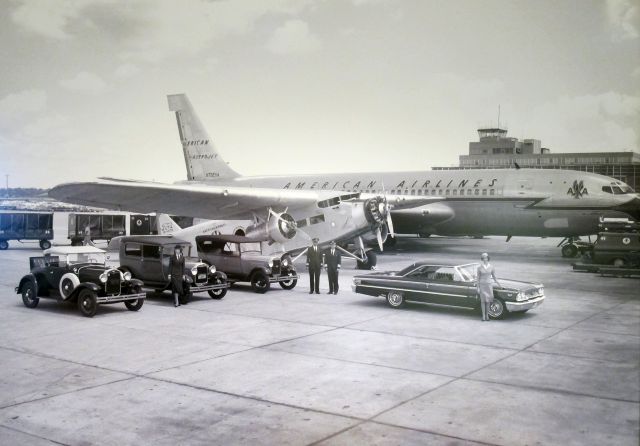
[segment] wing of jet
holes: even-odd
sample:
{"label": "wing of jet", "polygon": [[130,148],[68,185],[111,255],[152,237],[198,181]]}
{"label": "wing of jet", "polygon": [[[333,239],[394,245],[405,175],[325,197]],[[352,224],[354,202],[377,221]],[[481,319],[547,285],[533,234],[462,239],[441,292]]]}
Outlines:
{"label": "wing of jet", "polygon": [[64,183],[49,190],[49,196],[61,201],[90,206],[147,213],[159,211],[172,214],[194,216],[210,219],[243,218],[251,219],[255,213],[271,208],[296,208],[314,205],[321,201],[341,196],[337,191],[272,189],[267,188],[235,187],[197,184],[170,184],[125,180],[104,179],[94,182]]}

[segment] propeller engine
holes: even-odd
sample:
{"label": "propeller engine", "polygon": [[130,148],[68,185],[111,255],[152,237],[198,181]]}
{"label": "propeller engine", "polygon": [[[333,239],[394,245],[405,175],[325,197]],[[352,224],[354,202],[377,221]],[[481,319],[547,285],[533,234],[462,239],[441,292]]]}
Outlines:
{"label": "propeller engine", "polygon": [[289,214],[285,212],[279,213],[270,210],[269,216],[266,222],[264,222],[247,227],[246,234],[248,237],[267,238],[279,243],[283,243],[294,238],[297,232],[297,226],[293,217]]}
{"label": "propeller engine", "polygon": [[[391,219],[390,207],[387,202],[386,195],[382,197],[378,196],[366,200],[363,204],[364,217],[371,224],[373,233],[381,251],[383,250],[383,244],[388,235],[394,236],[393,229],[393,225]],[[365,235],[364,238],[368,239],[370,236]]]}

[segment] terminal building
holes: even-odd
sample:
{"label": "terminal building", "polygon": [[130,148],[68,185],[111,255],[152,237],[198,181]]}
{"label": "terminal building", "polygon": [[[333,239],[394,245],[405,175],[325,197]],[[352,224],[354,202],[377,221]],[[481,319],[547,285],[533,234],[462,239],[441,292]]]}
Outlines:
{"label": "terminal building", "polygon": [[576,170],[601,174],[617,179],[626,183],[637,191],[640,189],[640,153],[631,151],[616,152],[553,153],[548,149],[542,147],[540,139],[527,139],[521,140],[507,136],[507,129],[495,127],[478,129],[479,141],[469,143],[469,154],[459,156],[459,167],[433,167],[434,170],[497,168],[514,168],[516,165],[523,168],[536,168]]}

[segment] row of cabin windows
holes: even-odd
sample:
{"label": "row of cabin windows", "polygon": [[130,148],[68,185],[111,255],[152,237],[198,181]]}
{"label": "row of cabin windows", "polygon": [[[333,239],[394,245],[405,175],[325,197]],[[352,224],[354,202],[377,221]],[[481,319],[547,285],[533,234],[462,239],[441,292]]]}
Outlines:
{"label": "row of cabin windows", "polygon": [[[460,196],[469,195],[489,195],[491,196],[496,195],[496,190],[492,188],[493,189],[434,189],[430,190],[426,189],[393,189],[387,192],[394,195],[451,195],[455,196],[460,195]],[[359,192],[370,193],[377,193],[377,190],[363,190]],[[325,202],[319,202],[318,207],[327,207]]]}
{"label": "row of cabin windows", "polygon": [[425,189],[424,191],[421,189],[416,190],[414,189],[410,190],[406,189],[404,191],[400,189],[391,191],[392,194],[405,195],[444,195],[448,196],[451,195],[455,196],[459,195],[462,196],[481,195],[485,196],[489,195],[492,196],[496,194],[496,190],[492,188],[493,189],[477,189],[435,189],[429,190]]}

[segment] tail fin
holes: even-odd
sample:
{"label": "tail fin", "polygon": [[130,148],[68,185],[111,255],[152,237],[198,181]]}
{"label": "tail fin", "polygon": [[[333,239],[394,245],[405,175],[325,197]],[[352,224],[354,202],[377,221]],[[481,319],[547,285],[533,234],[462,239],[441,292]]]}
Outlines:
{"label": "tail fin", "polygon": [[219,154],[205,129],[196,114],[189,100],[185,94],[167,95],[170,112],[175,110],[179,134],[183,149],[186,167],[189,180],[211,180],[227,178],[234,178],[240,176],[236,171],[229,167]]}
{"label": "tail fin", "polygon": [[159,212],[156,216],[156,222],[158,235],[166,235],[175,234],[183,229],[168,215]]}

